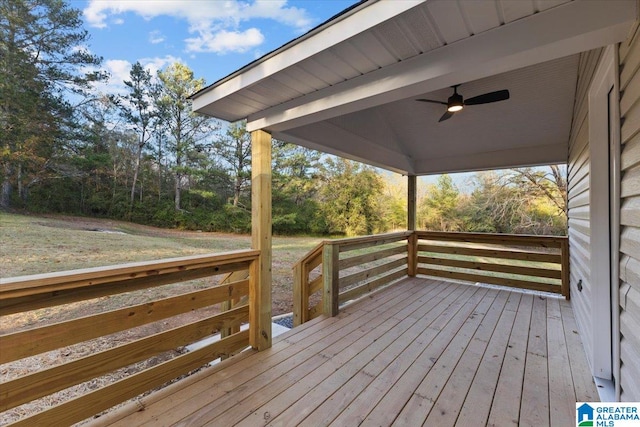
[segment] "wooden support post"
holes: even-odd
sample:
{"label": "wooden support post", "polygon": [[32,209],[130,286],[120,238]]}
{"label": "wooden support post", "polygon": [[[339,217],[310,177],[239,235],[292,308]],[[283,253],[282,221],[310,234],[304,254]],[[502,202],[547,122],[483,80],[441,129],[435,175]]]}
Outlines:
{"label": "wooden support post", "polygon": [[414,232],[408,237],[408,276],[415,277],[417,273],[417,236],[415,232],[416,231],[417,195],[417,177],[414,175],[407,176],[408,181],[407,204],[407,229]]}
{"label": "wooden support post", "polygon": [[407,206],[407,230],[412,231],[416,231],[416,215],[417,209],[416,205],[417,195],[417,180],[415,175],[407,175],[408,183]]}
{"label": "wooden support post", "polygon": [[303,288],[305,283],[305,279],[302,274],[306,270],[301,263],[297,263],[294,267],[293,272],[294,276],[293,297],[293,323],[294,327],[302,324],[307,321],[306,317],[308,300],[303,297]]}
{"label": "wooden support post", "polygon": [[569,242],[568,238],[561,242],[561,292],[566,300],[570,300],[570,273],[569,250]]}
{"label": "wooden support post", "polygon": [[324,245],[323,254],[323,283],[324,287],[323,296],[324,314],[331,316],[336,316],[339,312],[339,245],[328,243]]}
{"label": "wooden support post", "polygon": [[407,263],[407,273],[409,277],[415,277],[417,273],[417,265],[418,253],[417,249],[418,245],[418,240],[417,235],[414,230],[411,235],[407,239],[407,256],[408,254]]}
{"label": "wooden support post", "polygon": [[261,130],[251,131],[252,151],[252,179],[251,184],[252,206],[252,249],[260,250],[259,262],[254,262],[250,269],[250,345],[257,350],[263,350],[271,347],[272,339],[271,333],[272,311],[271,286],[272,282],[272,229],[271,206],[271,134]]}

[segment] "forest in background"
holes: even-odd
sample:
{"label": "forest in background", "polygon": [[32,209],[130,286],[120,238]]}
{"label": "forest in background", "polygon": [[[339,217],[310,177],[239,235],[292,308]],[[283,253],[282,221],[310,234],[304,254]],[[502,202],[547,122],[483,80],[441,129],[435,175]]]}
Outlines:
{"label": "forest in background", "polygon": [[[59,0],[0,0],[0,208],[41,213],[62,213],[120,219],[162,227],[243,233],[250,231],[250,189],[251,163],[250,136],[242,122],[230,124],[192,113],[189,96],[206,86],[185,64],[174,63],[153,75],[138,62],[130,70],[126,95],[100,94],[95,85],[110,78],[101,68],[101,59],[84,49],[89,40],[78,10]],[[274,233],[355,236],[406,228],[406,179],[360,164],[275,140],[273,144],[273,223]],[[478,173],[471,176],[462,192],[448,175],[440,176],[436,183],[419,187],[418,228],[432,230],[540,234],[566,234],[566,167],[556,165],[542,168],[530,168]]]}

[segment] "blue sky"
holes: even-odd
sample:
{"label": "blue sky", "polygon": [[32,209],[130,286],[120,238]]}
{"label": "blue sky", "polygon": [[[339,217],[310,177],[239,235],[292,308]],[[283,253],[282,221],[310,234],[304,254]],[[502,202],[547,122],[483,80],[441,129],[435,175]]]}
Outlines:
{"label": "blue sky", "polygon": [[91,35],[89,51],[104,58],[103,66],[111,75],[110,83],[99,88],[102,92],[117,93],[123,90],[122,80],[127,79],[131,65],[138,60],[155,75],[156,71],[175,61],[182,62],[190,67],[198,78],[202,77],[210,84],[270,51],[295,38],[339,12],[357,2],[357,0],[91,0],[85,1],[71,0],[71,5],[83,11],[85,27]]}

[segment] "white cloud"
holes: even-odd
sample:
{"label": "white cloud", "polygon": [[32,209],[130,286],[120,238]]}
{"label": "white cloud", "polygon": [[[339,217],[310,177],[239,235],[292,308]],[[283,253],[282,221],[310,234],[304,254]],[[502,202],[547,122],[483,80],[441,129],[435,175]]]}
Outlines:
{"label": "white cloud", "polygon": [[85,19],[89,25],[99,28],[106,28],[108,19],[126,13],[134,13],[148,20],[158,16],[169,16],[188,21],[189,30],[194,36],[185,40],[187,51],[224,53],[232,51],[243,52],[262,43],[265,37],[255,28],[239,30],[241,23],[257,19],[270,19],[292,27],[300,33],[307,30],[314,24],[305,9],[287,6],[287,0],[265,0],[243,1],[239,0],[215,1],[189,1],[171,0],[159,1],[137,0],[91,0],[84,12]]}
{"label": "white cloud", "polygon": [[144,58],[139,60],[142,66],[149,71],[154,79],[158,71],[173,63],[177,62],[182,63],[186,63],[182,59],[175,57],[171,55],[167,55],[163,57]]}
{"label": "white cloud", "polygon": [[157,44],[162,42],[165,41],[165,36],[158,30],[154,30],[149,33],[149,42],[153,44]]}
{"label": "white cloud", "polygon": [[293,27],[301,31],[305,31],[311,28],[313,22],[304,9],[286,6],[286,0],[258,0],[242,11],[247,18],[269,18],[282,23]]}
{"label": "white cloud", "polygon": [[245,52],[254,47],[258,46],[263,43],[264,37],[258,29],[251,28],[242,32],[221,30],[215,33],[205,32],[201,32],[200,37],[185,39],[187,51],[192,52],[213,52],[217,53],[238,52]]}
{"label": "white cloud", "polygon": [[[127,60],[115,59],[105,60],[102,69],[107,71],[110,76],[108,82],[102,82],[94,84],[95,90],[104,94],[117,95],[125,94],[127,90],[124,84],[124,80],[130,80],[130,71],[133,64]],[[162,69],[168,65],[175,62],[184,62],[179,58],[169,55],[162,57],[158,57],[144,58],[139,60],[142,66],[149,71],[154,80],[158,70]]]}
{"label": "white cloud", "polygon": [[110,79],[116,82],[121,83],[125,80],[129,80],[129,74],[132,64],[128,61],[115,59],[105,61],[104,65],[106,70],[110,73]]}

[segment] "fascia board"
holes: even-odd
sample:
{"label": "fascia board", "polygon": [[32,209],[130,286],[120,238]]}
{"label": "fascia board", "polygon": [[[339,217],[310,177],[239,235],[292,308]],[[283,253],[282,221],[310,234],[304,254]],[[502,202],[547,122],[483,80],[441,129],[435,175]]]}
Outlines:
{"label": "fascia board", "polygon": [[403,1],[377,1],[365,4],[363,8],[340,19],[335,22],[331,22],[328,27],[321,28],[317,33],[304,37],[294,45],[280,51],[240,73],[225,80],[203,92],[193,96],[193,110],[197,111],[218,100],[237,92],[325,50],[373,27],[422,3],[427,0],[405,0]]}

